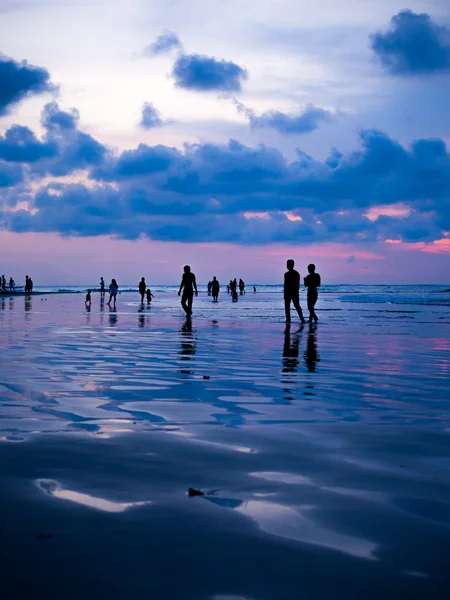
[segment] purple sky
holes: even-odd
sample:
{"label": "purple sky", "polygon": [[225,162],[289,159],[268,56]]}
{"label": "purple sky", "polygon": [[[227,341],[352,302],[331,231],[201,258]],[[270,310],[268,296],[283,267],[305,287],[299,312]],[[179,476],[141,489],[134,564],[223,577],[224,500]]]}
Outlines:
{"label": "purple sky", "polygon": [[92,0],[75,3],[64,0],[36,3],[31,0],[0,0],[0,79],[0,272],[19,281],[29,272],[37,285],[96,283],[100,275],[133,284],[142,274],[155,283],[177,283],[183,264],[190,263],[201,283],[216,275],[223,281],[235,276],[256,283],[280,283],[287,258],[294,258],[301,273],[309,262],[315,262],[326,283],[450,283],[450,111],[450,16],[444,0],[399,2],[395,0],[321,0],[313,5],[305,0],[254,1],[150,0]]}

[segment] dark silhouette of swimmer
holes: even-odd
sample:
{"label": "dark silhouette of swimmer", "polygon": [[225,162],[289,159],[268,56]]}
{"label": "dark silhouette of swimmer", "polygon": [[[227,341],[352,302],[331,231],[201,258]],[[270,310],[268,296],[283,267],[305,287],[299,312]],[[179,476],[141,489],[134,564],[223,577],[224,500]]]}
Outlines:
{"label": "dark silhouette of swimmer", "polygon": [[146,278],[142,277],[140,282],[139,283],[139,292],[141,296],[141,304],[144,304],[144,299],[146,291],[146,286],[145,279]]}
{"label": "dark silhouette of swimmer", "polygon": [[315,264],[309,264],[308,269],[309,275],[304,278],[304,284],[307,289],[307,304],[309,312],[309,322],[312,322],[313,318],[316,323],[318,318],[315,312],[315,305],[317,301],[318,297],[318,288],[321,284],[321,279],[319,274],[315,272]]}
{"label": "dark silhouette of swimmer", "polygon": [[181,304],[188,318],[192,315],[192,310],[193,298],[194,292],[197,297],[198,293],[195,275],[192,273],[189,265],[184,266],[184,271],[180,285],[178,293],[179,297],[183,291],[181,302]]}
{"label": "dark silhouette of swimmer", "polygon": [[91,294],[92,290],[88,288],[86,296],[85,303],[86,306],[90,306],[91,304]]}
{"label": "dark silhouette of swimmer", "polygon": [[211,291],[213,299],[213,302],[218,302],[218,298],[220,289],[220,285],[218,280],[217,279],[215,275],[211,283]]}
{"label": "dark silhouette of swimmer", "polygon": [[151,292],[150,288],[147,288],[146,293],[147,301],[147,305],[150,305],[151,303],[151,301],[154,296]]}
{"label": "dark silhouette of swimmer", "polygon": [[292,302],[299,316],[302,323],[306,322],[303,316],[299,301],[300,281],[300,275],[294,268],[294,260],[291,259],[286,262],[288,270],[284,276],[284,299],[285,307],[286,323],[291,323],[290,310],[290,304]]}
{"label": "dark silhouette of swimmer", "polygon": [[306,350],[304,354],[304,358],[305,364],[309,372],[316,372],[316,364],[320,361],[320,357],[318,352],[317,345],[316,326],[312,322],[309,326],[309,330],[307,338],[306,346]]}

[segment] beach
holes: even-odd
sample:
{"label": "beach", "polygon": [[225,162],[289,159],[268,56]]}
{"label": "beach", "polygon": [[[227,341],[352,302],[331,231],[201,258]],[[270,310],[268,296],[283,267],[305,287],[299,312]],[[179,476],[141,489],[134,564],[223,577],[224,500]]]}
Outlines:
{"label": "beach", "polygon": [[[2,529],[1,559],[3,598],[147,598],[178,600],[280,600],[448,598],[450,542],[450,298],[444,288],[339,288],[320,295],[318,306],[319,323],[300,326],[297,316],[286,328],[281,289],[258,286],[256,294],[246,293],[235,305],[223,291],[216,306],[202,288],[191,321],[185,320],[174,288],[155,288],[152,306],[140,306],[138,292],[120,293],[113,311],[95,294],[89,311],[80,292],[0,298],[0,470]],[[190,498],[188,488],[204,493]]]}

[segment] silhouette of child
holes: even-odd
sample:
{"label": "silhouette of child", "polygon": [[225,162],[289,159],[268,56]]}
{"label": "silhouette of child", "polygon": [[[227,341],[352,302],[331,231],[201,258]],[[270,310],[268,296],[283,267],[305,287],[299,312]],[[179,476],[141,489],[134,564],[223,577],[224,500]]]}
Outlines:
{"label": "silhouette of child", "polygon": [[91,303],[91,289],[88,289],[87,292],[85,302],[86,305],[90,305]]}
{"label": "silhouette of child", "polygon": [[149,288],[147,288],[146,293],[147,300],[147,304],[150,305],[151,303],[151,301],[154,296],[151,292]]}

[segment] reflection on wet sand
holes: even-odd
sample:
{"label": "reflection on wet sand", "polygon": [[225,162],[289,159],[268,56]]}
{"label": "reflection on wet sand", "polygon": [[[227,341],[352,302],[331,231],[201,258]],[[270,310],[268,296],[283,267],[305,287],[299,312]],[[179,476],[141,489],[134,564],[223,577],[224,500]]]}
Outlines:
{"label": "reflection on wet sand", "polygon": [[304,357],[305,364],[309,372],[315,372],[317,363],[320,362],[320,356],[318,352],[317,339],[316,331],[318,326],[312,323],[309,326],[306,344],[306,349]]}
{"label": "reflection on wet sand", "polygon": [[116,326],[117,324],[117,310],[115,306],[109,306],[109,326],[112,327]]}
{"label": "reflection on wet sand", "polygon": [[[192,320],[187,318],[181,329],[181,339],[180,360],[185,361],[192,361],[197,349],[197,338],[192,328]],[[192,374],[194,370],[190,369],[184,368],[178,372],[185,374]]]}

